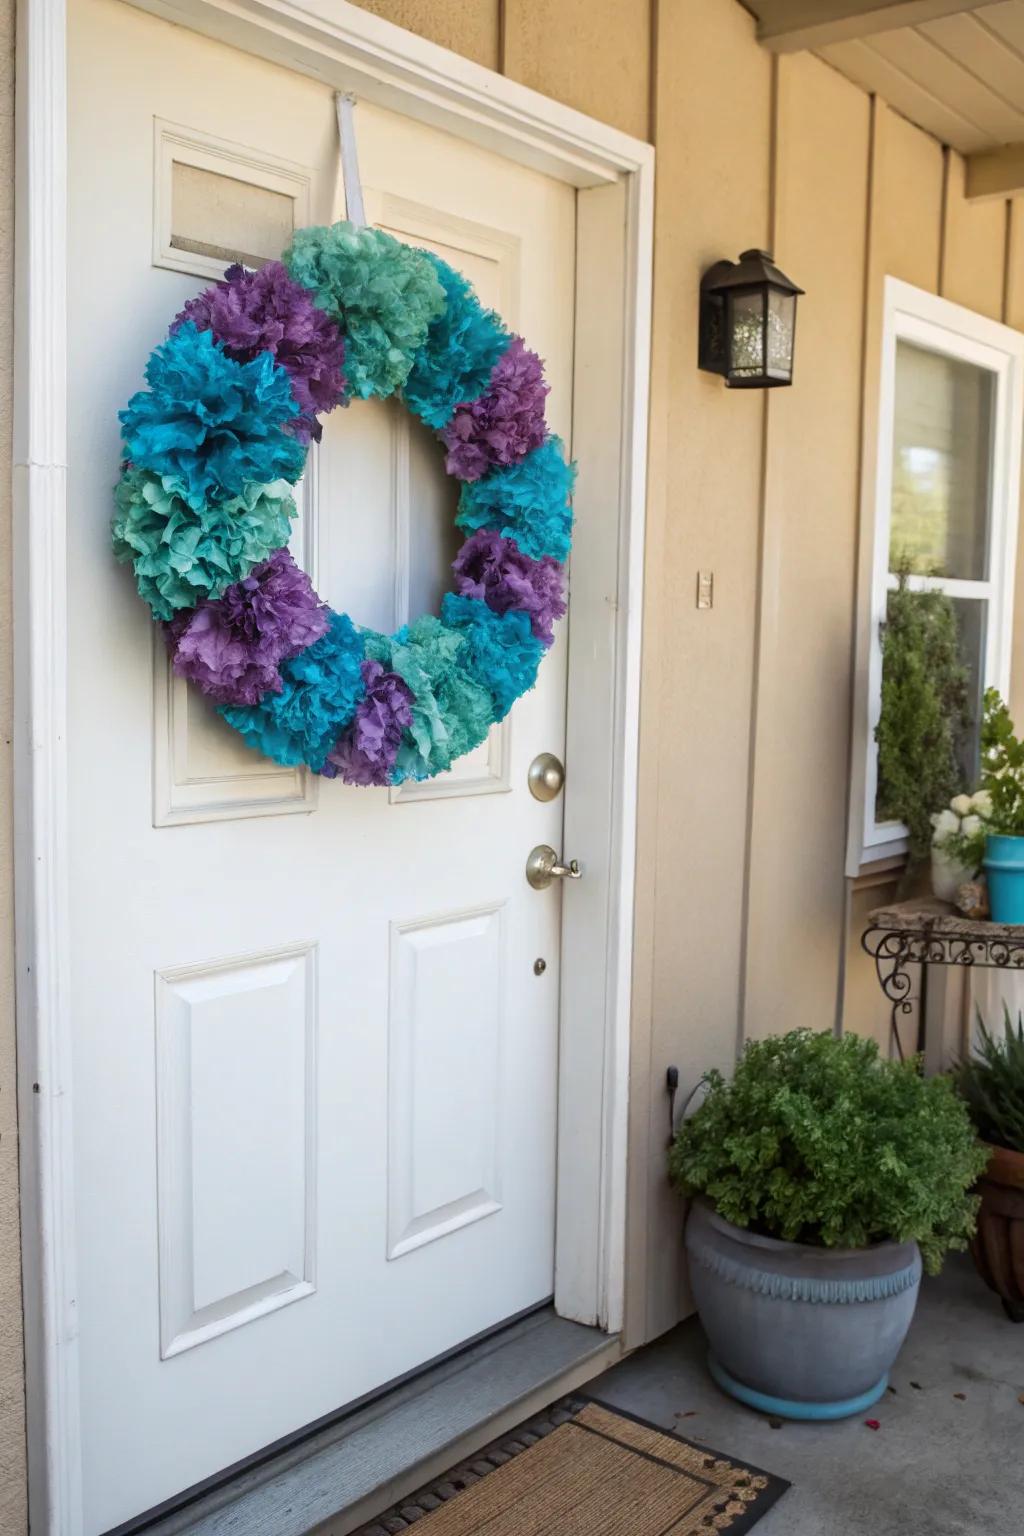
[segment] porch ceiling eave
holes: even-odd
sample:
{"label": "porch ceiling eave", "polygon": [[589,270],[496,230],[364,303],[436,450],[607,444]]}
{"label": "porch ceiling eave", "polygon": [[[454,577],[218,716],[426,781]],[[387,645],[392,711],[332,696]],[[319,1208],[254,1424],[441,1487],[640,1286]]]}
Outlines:
{"label": "porch ceiling eave", "polygon": [[758,36],[765,47],[777,52],[812,51],[865,90],[879,95],[900,114],[968,158],[968,197],[1005,197],[1024,190],[1024,0],[743,0],[758,21]]}

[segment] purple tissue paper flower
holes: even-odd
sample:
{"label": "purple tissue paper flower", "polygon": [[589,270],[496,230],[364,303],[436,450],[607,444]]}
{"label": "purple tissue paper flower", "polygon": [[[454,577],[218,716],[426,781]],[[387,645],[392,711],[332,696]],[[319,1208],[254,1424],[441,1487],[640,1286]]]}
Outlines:
{"label": "purple tissue paper flower", "polygon": [[210,330],[229,355],[246,363],[262,351],[269,351],[290,376],[293,393],[301,413],[290,425],[294,435],[304,441],[322,435],[316,415],[331,410],[344,399],[346,384],[343,372],[344,341],[334,321],[315,304],[309,290],[292,279],[281,262],[271,262],[253,273],[236,264],[227,269],[225,278],[188,302],[172,324],[172,332],[190,320],[200,331]]}
{"label": "purple tissue paper flower", "polygon": [[566,608],[563,592],[563,568],[552,556],[533,559],[521,551],[515,540],[491,529],[483,529],[473,534],[461,548],[453,564],[457,590],[461,595],[483,600],[495,613],[504,614],[510,610],[525,611],[530,617],[533,634],[547,646],[553,643],[553,622],[564,615]]}
{"label": "purple tissue paper flower", "polygon": [[163,627],[175,673],[193,683],[204,693],[221,704],[256,705],[267,692],[280,693],[282,684],[278,668],[281,661],[298,654],[327,633],[330,611],[320,602],[306,574],[296,566],[287,550],[281,547],[239,582],[228,587],[219,599],[202,601],[195,609],[184,611]]}
{"label": "purple tissue paper flower", "polygon": [[360,664],[367,692],[356,708],[355,716],[328,757],[321,772],[328,777],[341,776],[345,783],[362,786],[384,786],[390,783],[403,729],[412,724],[411,706],[416,696],[398,673],[386,670],[377,660],[367,659]]}
{"label": "purple tissue paper flower", "polygon": [[544,382],[541,359],[527,348],[522,338],[516,336],[492,370],[490,381],[484,393],[476,400],[458,405],[451,420],[440,435],[448,450],[446,465],[448,472],[464,481],[475,481],[493,467],[519,462],[532,449],[539,446],[545,439],[544,401],[550,387]]}

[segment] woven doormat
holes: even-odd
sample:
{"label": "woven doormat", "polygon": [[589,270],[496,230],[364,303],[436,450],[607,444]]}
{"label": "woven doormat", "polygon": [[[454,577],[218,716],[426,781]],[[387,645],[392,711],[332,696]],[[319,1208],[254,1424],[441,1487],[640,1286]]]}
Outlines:
{"label": "woven doormat", "polygon": [[790,1486],[783,1480],[590,1399],[576,1397],[564,1401],[361,1529],[355,1536],[397,1536],[415,1526],[417,1536],[586,1536],[707,1536],[714,1531],[743,1536]]}

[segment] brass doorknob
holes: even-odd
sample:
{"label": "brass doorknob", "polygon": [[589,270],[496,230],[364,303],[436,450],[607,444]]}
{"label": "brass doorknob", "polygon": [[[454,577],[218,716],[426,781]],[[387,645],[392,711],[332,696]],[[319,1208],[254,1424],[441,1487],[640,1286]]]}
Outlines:
{"label": "brass doorknob", "polygon": [[574,880],[582,877],[582,873],[578,860],[573,859],[567,864],[561,864],[555,850],[548,845],[538,845],[531,851],[526,864],[526,878],[531,887],[537,890],[547,889],[555,879],[567,879]]}

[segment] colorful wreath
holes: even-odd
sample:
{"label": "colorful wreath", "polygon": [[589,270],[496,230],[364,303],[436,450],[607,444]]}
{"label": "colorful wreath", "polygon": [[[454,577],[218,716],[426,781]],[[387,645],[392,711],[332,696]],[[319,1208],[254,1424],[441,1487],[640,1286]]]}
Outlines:
{"label": "colorful wreath", "polygon": [[[232,266],[218,283],[187,303],[146,365],[147,384],[121,413],[125,456],[111,532],[118,559],[133,566],[139,592],[161,624],[175,672],[197,686],[250,745],[283,765],[307,764],[314,772],[364,786],[428,779],[479,744],[535,680],[539,663],[565,610],[562,569],[570,548],[573,468],[544,419],[545,384],[540,359],[477,299],[468,281],[432,253],[403,244],[381,230],[344,223],[298,230],[283,258],[254,271]],[[391,636],[360,627],[322,602],[287,550],[295,485],[323,414],[350,399],[396,394],[444,443],[446,471],[461,482],[456,523],[467,536],[454,562],[455,590],[444,596],[440,616],[423,615]]]}

